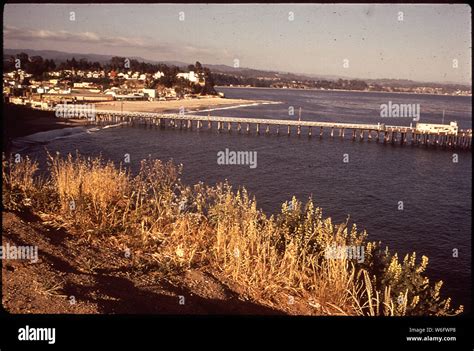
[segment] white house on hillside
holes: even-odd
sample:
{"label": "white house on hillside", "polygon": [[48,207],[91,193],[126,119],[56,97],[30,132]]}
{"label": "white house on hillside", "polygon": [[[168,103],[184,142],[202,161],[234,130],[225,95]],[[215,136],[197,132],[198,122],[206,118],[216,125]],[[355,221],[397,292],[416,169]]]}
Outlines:
{"label": "white house on hillside", "polygon": [[145,96],[146,96],[150,99],[156,99],[157,95],[156,94],[156,90],[154,89],[142,89],[143,92]]}
{"label": "white house on hillside", "polygon": [[195,83],[199,82],[199,76],[193,71],[191,71],[187,73],[178,73],[177,76],[179,78],[183,78],[191,82]]}
{"label": "white house on hillside", "polygon": [[164,73],[160,71],[157,71],[153,76],[154,79],[158,79],[164,76]]}

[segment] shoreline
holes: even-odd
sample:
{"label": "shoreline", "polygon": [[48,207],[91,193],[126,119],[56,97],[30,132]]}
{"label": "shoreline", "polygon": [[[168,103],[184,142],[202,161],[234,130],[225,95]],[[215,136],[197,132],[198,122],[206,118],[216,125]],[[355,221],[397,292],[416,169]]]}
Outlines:
{"label": "shoreline", "polygon": [[96,110],[105,110],[139,112],[164,113],[179,113],[181,108],[184,108],[184,113],[195,112],[203,112],[212,111],[221,108],[228,108],[244,106],[249,106],[267,103],[275,103],[275,101],[242,99],[222,98],[207,98],[180,100],[158,101],[123,101],[104,102],[96,103],[95,106]]}
{"label": "shoreline", "polygon": [[3,114],[4,118],[3,123],[3,139],[2,144],[4,153],[11,151],[12,145],[12,141],[15,139],[29,136],[40,132],[44,132],[52,130],[73,127],[83,126],[87,124],[87,121],[82,119],[61,119],[56,117],[54,113],[55,112],[39,110],[20,105],[10,104],[5,103],[3,106]]}
{"label": "shoreline", "polygon": [[[56,117],[53,111],[44,111],[20,105],[5,103],[3,106],[3,150],[8,153],[12,147],[12,141],[17,138],[26,137],[41,132],[72,127],[84,126],[87,125],[87,121],[83,119],[61,119]],[[122,110],[134,112],[156,112],[160,113],[179,112],[180,107],[185,107],[185,113],[194,112],[209,112],[223,108],[223,109],[236,108],[244,106],[253,106],[268,103],[277,103],[272,101],[239,99],[216,98],[215,97],[198,99],[159,101],[154,102],[144,101],[124,101]],[[122,107],[121,101],[99,103],[95,104],[97,110],[113,110],[120,111]]]}
{"label": "shoreline", "polygon": [[310,88],[306,89],[300,88],[282,88],[260,87],[247,87],[215,86],[215,88],[236,89],[251,89],[274,90],[285,90],[306,91],[310,91],[333,92],[344,92],[365,93],[369,93],[392,94],[396,94],[417,95],[430,96],[453,97],[467,97],[472,98],[472,95],[451,95],[437,94],[425,93],[403,92],[397,92],[375,91],[362,91],[358,90],[336,89],[322,89]]}

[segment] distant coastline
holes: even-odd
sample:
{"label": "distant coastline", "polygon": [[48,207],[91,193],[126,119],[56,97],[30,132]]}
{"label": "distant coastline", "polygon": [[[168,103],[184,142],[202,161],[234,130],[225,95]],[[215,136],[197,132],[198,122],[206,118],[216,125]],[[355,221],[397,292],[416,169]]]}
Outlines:
{"label": "distant coastline", "polygon": [[398,92],[376,91],[363,91],[359,90],[337,89],[328,89],[304,88],[306,89],[300,88],[285,88],[263,87],[252,87],[232,86],[228,86],[216,85],[215,88],[241,89],[252,89],[275,90],[290,90],[313,91],[319,91],[342,92],[368,93],[394,94],[418,95],[439,96],[462,97],[468,97],[472,98],[472,94],[470,95],[464,95],[442,94],[423,93],[405,92]]}

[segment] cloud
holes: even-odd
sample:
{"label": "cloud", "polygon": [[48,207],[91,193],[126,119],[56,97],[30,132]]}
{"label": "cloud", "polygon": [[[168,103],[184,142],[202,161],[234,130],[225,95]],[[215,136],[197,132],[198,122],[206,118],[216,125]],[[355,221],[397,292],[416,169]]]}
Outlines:
{"label": "cloud", "polygon": [[119,48],[126,48],[139,49],[164,53],[170,55],[189,56],[187,55],[206,57],[230,57],[229,53],[225,50],[199,47],[185,43],[162,43],[155,42],[141,38],[114,36],[105,36],[92,32],[72,32],[63,30],[57,31],[53,31],[41,29],[32,29],[20,28],[9,26],[5,26],[3,31],[5,40],[22,41],[36,42],[37,41],[47,41],[62,42],[96,45]]}

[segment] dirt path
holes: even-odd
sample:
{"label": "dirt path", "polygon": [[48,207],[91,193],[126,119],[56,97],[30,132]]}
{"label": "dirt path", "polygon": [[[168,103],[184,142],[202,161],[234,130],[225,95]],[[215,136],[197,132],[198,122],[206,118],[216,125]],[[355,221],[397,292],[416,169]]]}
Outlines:
{"label": "dirt path", "polygon": [[133,260],[126,256],[121,248],[114,247],[112,242],[106,241],[94,244],[62,230],[53,229],[42,223],[40,219],[32,215],[20,215],[10,212],[3,212],[3,246],[37,246],[39,259],[36,263],[26,260],[2,259],[2,272],[3,306],[9,313],[60,314],[108,314],[115,313],[126,314],[130,313],[143,314],[239,314],[264,315],[284,314],[284,312],[249,301],[246,297],[207,271],[191,270],[174,277],[167,277],[152,268],[148,271],[133,266]]}

